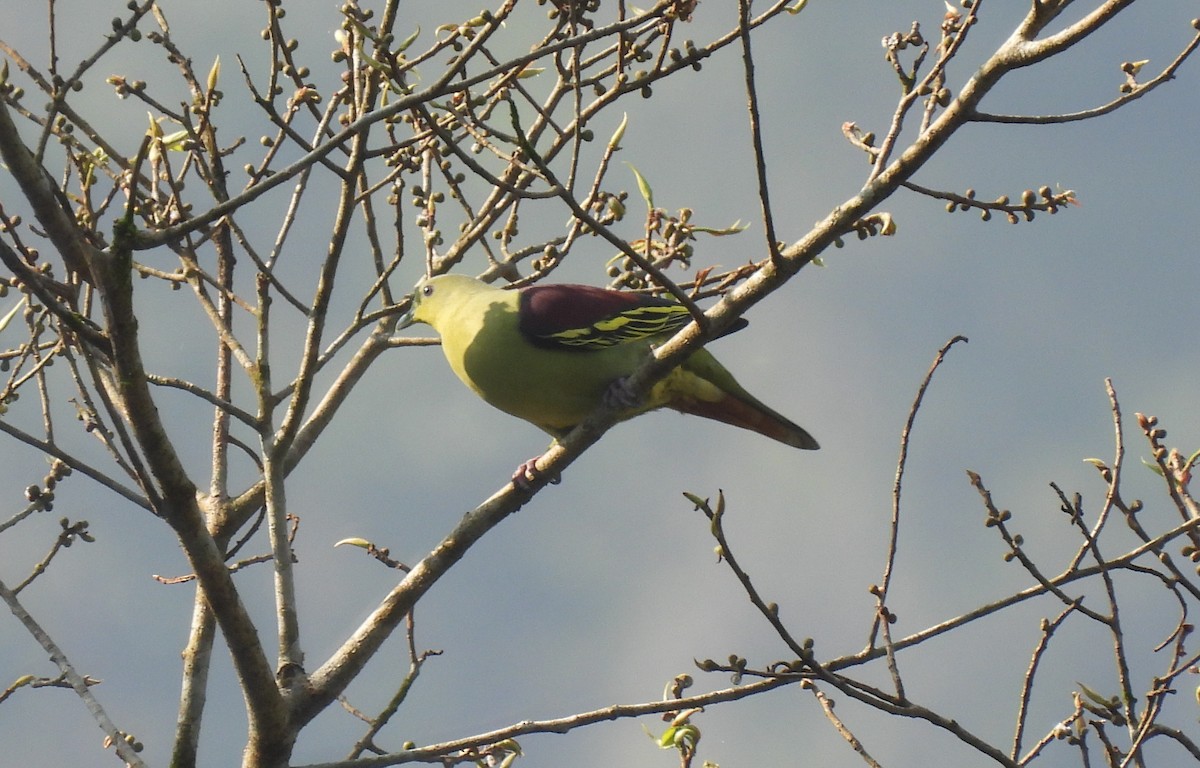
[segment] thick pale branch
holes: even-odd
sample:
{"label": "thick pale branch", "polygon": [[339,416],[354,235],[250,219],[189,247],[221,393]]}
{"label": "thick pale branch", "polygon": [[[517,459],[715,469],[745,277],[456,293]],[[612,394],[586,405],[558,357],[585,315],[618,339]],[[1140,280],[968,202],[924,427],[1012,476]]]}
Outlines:
{"label": "thick pale branch", "polygon": [[216,637],[216,625],[213,613],[204,596],[203,590],[198,588],[194,596],[192,620],[187,643],[182,652],[182,683],[171,765],[178,768],[194,768],[200,741],[202,717],[207,699],[209,675],[214,641]]}
{"label": "thick pale branch", "polygon": [[1108,0],[1078,21],[1055,34],[1040,39],[1036,38],[1069,3],[1047,3],[1045,8],[1042,3],[1035,0],[1033,7],[1020,26],[1003,46],[1000,51],[1006,63],[1014,68],[1030,66],[1067,50],[1097,31],[1121,12],[1133,4],[1134,0]]}
{"label": "thick pale branch", "polygon": [[173,527],[225,635],[249,705],[252,739],[283,737],[286,712],[255,628],[224,563],[224,557],[209,531],[200,507],[198,489],[189,477],[162,422],[151,393],[141,356],[131,282],[132,271],[130,255],[118,242],[117,249],[94,274],[103,298],[104,312],[113,350],[114,379],[120,404],[161,495],[161,508],[156,511]]}

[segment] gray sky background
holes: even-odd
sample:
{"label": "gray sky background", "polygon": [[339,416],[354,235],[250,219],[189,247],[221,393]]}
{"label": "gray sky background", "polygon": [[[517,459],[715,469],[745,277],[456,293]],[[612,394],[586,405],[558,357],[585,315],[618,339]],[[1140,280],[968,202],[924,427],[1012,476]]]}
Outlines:
{"label": "gray sky background", "polygon": [[[725,687],[729,679],[696,671],[691,659],[739,654],[758,667],[789,655],[713,555],[707,522],[680,494],[725,495],[733,550],[798,637],[813,636],[819,659],[855,652],[865,644],[883,561],[899,435],[918,384],[940,346],[957,333],[971,340],[954,348],[929,391],[912,440],[893,604],[896,635],[906,635],[1029,584],[991,529],[963,470],[978,470],[1048,573],[1061,571],[1077,547],[1048,483],[1082,493],[1093,515],[1105,488],[1084,457],[1113,455],[1113,428],[1103,380],[1111,376],[1124,409],[1130,457],[1126,492],[1167,514],[1156,477],[1140,467],[1135,410],[1159,415],[1173,444],[1190,453],[1200,441],[1197,381],[1196,137],[1200,69],[1190,60],[1174,82],[1102,120],[1053,126],[972,126],[960,132],[914,180],[926,186],[994,197],[1045,184],[1075,190],[1082,205],[1017,226],[945,210],[939,202],[901,193],[883,206],[899,223],[896,237],[848,241],[749,314],[750,328],[711,347],[748,389],[813,432],[823,450],[805,454],[720,424],[659,412],[617,427],[552,486],[482,541],[417,607],[417,646],[445,652],[428,663],[404,711],[379,742],[393,749],[613,704],[655,699],[674,674],[692,673],[699,689]],[[287,489],[294,512],[302,516],[298,573],[306,651],[314,667],[366,616],[396,578],[356,551],[331,548],[342,537],[365,536],[413,563],[547,441],[539,431],[481,403],[456,381],[436,348],[395,351],[378,364]],[[143,740],[150,765],[165,764],[176,713],[179,657],[191,611],[191,588],[159,586],[149,577],[187,572],[167,527],[76,476],[62,488],[55,511],[0,542],[0,577],[18,581],[52,541],[59,516],[87,517],[99,542],[67,552],[24,599],[83,672],[105,680],[95,691],[117,723]],[[917,19],[932,39],[945,9],[938,1],[811,0],[808,8],[754,38],[779,237],[792,241],[863,185],[869,166],[839,133],[846,120],[883,135],[899,92],[878,41]],[[758,218],[738,54],[730,48],[701,70],[655,86],[653,100],[632,102],[623,153],[653,184],[657,205],[695,208],[695,220],[714,226]],[[910,696],[987,738],[1007,741],[1039,620],[1060,610],[1046,601],[1026,605],[900,658]],[[1194,1],[1142,2],[1078,50],[1013,77],[984,102],[992,112],[1057,113],[1090,108],[1116,96],[1122,61],[1146,59],[1156,73],[1190,40]],[[723,766],[860,765],[804,691],[793,687],[703,713],[701,756]],[[69,691],[24,691],[0,709],[1,763],[32,766],[112,764],[86,711]],[[226,143],[242,131],[253,146],[264,129],[250,112],[235,55],[259,62],[263,7],[257,3],[165,3],[177,39],[198,58],[222,56]],[[526,738],[520,766],[676,765],[641,732],[663,724],[648,719],[591,727],[564,737]],[[1058,639],[1029,725],[1034,739],[1069,714],[1076,681],[1115,694],[1109,641],[1080,622]],[[876,715],[845,700],[837,712],[885,765],[988,764],[929,726]],[[207,325],[157,285],[138,283],[151,359],[162,371],[206,379]],[[243,745],[245,711],[220,648],[202,758],[205,765],[234,765]],[[285,3],[322,90],[337,77],[327,55],[338,20],[335,2]],[[57,2],[64,62],[90,54],[123,2]],[[1012,29],[1027,3],[989,2],[949,80],[955,90]],[[200,477],[206,477],[209,408],[164,394],[162,410]],[[335,707],[306,732],[296,752],[296,764],[341,758],[362,727]],[[133,144],[145,132],[145,109],[96,83],[74,103]],[[0,619],[0,682],[52,671],[42,652],[13,619]],[[403,642],[394,642],[349,694],[355,707],[377,712],[407,668]],[[1147,584],[1122,583],[1142,647],[1157,646],[1178,618]],[[9,443],[0,470],[9,516],[24,505],[19,491],[45,473],[42,458]],[[311,203],[288,258],[299,276],[324,256],[330,213]],[[45,5],[25,0],[0,35],[41,64]],[[170,83],[154,48],[122,46],[97,72]],[[761,231],[698,243],[697,263],[734,264],[763,256]],[[261,565],[237,576],[268,637],[272,634],[269,568]],[[593,242],[578,251],[567,277],[600,285],[611,248]],[[706,0],[693,24],[697,41],[731,24],[734,3]],[[399,31],[422,25],[424,41],[457,4],[416,3]],[[264,204],[259,243],[274,237],[278,196]],[[415,255],[401,269],[400,286],[415,282],[423,267]],[[563,211],[523,226],[556,229],[568,218]],[[13,205],[12,181],[0,174],[0,201]],[[524,49],[529,32],[511,26],[512,49]],[[597,137],[616,127],[619,111],[596,124]],[[1140,685],[1168,663],[1133,670]],[[180,344],[180,322],[206,329]],[[623,165],[608,183],[634,189]],[[32,399],[4,418],[30,418]],[[1173,724],[1196,732],[1195,711]],[[623,234],[637,237],[637,214]]]}

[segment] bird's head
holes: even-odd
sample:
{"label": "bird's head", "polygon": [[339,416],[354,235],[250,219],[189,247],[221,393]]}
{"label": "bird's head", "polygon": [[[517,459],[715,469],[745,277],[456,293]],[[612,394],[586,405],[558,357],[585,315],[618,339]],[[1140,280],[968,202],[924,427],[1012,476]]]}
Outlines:
{"label": "bird's head", "polygon": [[437,328],[439,319],[444,317],[462,302],[477,293],[496,289],[475,278],[463,275],[448,274],[429,277],[424,277],[417,283],[411,296],[411,303],[408,311],[401,316],[398,323],[398,329],[403,329],[415,323],[424,323]]}

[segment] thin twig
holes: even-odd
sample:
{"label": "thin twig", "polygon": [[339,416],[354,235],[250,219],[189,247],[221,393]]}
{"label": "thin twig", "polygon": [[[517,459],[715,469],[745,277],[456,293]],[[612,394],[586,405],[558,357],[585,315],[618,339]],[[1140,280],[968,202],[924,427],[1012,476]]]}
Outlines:
{"label": "thin twig", "polygon": [[750,0],[739,0],[739,26],[743,48],[743,68],[749,120],[749,127],[753,148],[760,206],[766,237],[767,249],[772,262],[777,262],[780,257],[769,193],[769,185],[767,179],[767,162],[764,148],[749,24],[750,16]]}
{"label": "thin twig", "polygon": [[872,758],[860,741],[834,712],[834,703],[815,684],[806,681],[800,686],[811,691],[821,707],[826,717],[842,737],[870,768],[882,768],[881,764]]}
{"label": "thin twig", "polygon": [[[443,762],[443,758],[464,750],[488,745],[529,734],[540,733],[564,734],[581,727],[601,723],[665,712],[707,706],[722,702],[737,700],[799,682],[799,678],[773,678],[678,699],[658,700],[635,704],[620,704],[557,718],[542,720],[527,720],[488,732],[384,755],[359,757],[353,764],[362,768],[376,768],[414,762]],[[345,761],[302,765],[295,768],[345,768]]]}
{"label": "thin twig", "polygon": [[901,434],[899,455],[892,493],[892,510],[889,541],[884,570],[880,582],[872,591],[876,595],[879,609],[874,619],[868,636],[867,649],[874,648],[877,636],[883,617],[898,547],[902,485],[907,462],[909,444],[916,417],[926,392],[934,374],[943,362],[951,347],[959,342],[968,343],[968,338],[957,334],[940,348],[919,387],[909,410],[908,416]]}

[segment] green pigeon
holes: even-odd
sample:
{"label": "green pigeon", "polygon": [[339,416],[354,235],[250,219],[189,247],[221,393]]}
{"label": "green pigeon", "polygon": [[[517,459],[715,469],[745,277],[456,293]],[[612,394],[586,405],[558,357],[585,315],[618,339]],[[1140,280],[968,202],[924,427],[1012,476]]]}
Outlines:
{"label": "green pigeon", "polygon": [[[695,351],[639,400],[631,397],[624,387],[625,380],[646,358],[653,346],[664,342],[693,319],[687,308],[671,299],[573,284],[540,284],[510,291],[464,275],[447,274],[422,279],[416,286],[409,311],[399,320],[399,328],[426,322],[440,335],[442,349],[455,375],[492,406],[531,423],[560,439],[605,401],[622,406],[621,420],[663,407],[748,429],[796,448],[815,451],[819,444],[808,432],[753,397],[706,348]],[[533,476],[536,458],[520,466],[512,478],[519,486]],[[732,330],[746,326],[742,319]]]}

